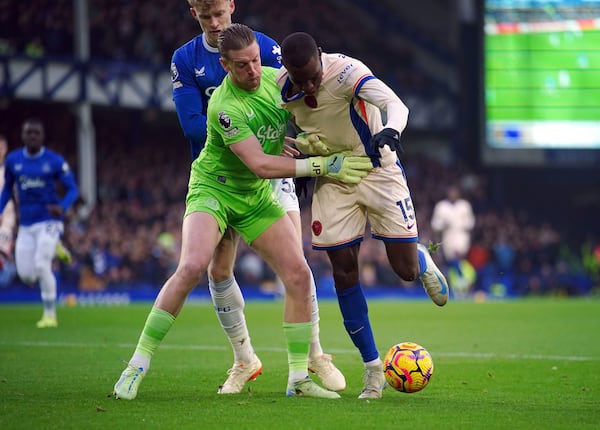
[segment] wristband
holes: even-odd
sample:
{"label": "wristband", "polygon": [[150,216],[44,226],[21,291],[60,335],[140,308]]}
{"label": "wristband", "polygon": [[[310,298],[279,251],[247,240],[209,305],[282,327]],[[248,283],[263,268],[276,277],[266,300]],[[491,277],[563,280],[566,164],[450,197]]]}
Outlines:
{"label": "wristband", "polygon": [[318,176],[324,176],[327,172],[325,161],[326,159],[323,157],[311,157],[303,159],[296,159],[296,170],[295,177]]}

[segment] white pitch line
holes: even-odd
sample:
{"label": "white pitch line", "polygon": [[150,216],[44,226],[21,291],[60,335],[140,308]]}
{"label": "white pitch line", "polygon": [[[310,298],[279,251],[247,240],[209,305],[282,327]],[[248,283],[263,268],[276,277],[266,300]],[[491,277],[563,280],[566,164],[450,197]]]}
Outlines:
{"label": "white pitch line", "polygon": [[[509,354],[462,352],[433,352],[432,355],[439,357],[454,357],[480,359],[532,360],[582,361],[600,361],[600,357],[588,356],[567,356],[536,354]],[[112,347],[128,349],[134,349],[136,344],[128,343],[109,344],[103,343],[83,343],[71,342],[21,341],[10,342],[8,341],[0,341],[0,346],[52,347],[77,348],[101,348]],[[164,343],[159,348],[161,349],[211,351],[224,351],[229,350],[229,347],[213,345],[188,345],[172,344]],[[286,349],[282,347],[255,347],[258,352],[263,351],[285,353]],[[327,352],[338,354],[352,354],[358,352],[354,349],[329,349],[328,347]]]}

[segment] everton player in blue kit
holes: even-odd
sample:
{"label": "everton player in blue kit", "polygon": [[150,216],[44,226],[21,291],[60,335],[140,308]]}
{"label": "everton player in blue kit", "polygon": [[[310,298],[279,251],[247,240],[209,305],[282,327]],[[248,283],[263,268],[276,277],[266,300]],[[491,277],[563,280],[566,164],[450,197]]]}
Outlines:
{"label": "everton player in blue kit", "polygon": [[[218,37],[221,31],[231,25],[235,4],[234,0],[188,0],[191,15],[200,25],[202,33],[177,49],[172,58],[171,69],[173,96],[180,124],[190,143],[192,160],[196,159],[205,144],[207,132],[206,116],[208,101],[212,93],[227,74],[219,62]],[[209,267],[209,289],[220,324],[228,337],[234,351],[234,363],[225,382],[217,391],[221,394],[231,394],[240,393],[247,382],[255,379],[262,371],[262,364],[252,347],[244,313],[244,300],[239,286],[232,273],[239,240],[238,234],[230,228],[224,234]],[[346,387],[344,375],[335,367],[329,354],[324,354],[319,337],[319,312],[314,278],[311,285],[313,330],[309,358],[309,369],[319,377],[326,389],[340,391]],[[293,178],[272,180],[273,189],[295,226],[298,236],[302,237],[299,205],[295,192]],[[259,32],[255,32],[263,66],[281,68],[279,43]]]}
{"label": "everton player in blue kit", "polygon": [[[191,15],[199,22],[203,32],[176,50],[173,56],[171,66],[171,73],[173,85],[173,97],[176,107],[179,120],[185,136],[190,141],[192,160],[198,156],[205,143],[207,130],[206,117],[208,101],[212,93],[227,74],[219,62],[220,57],[217,46],[217,40],[219,32],[231,23],[231,16],[235,8],[234,0],[216,1],[189,0]],[[281,68],[280,55],[280,48],[277,42],[260,32],[255,32],[260,49],[262,65],[277,68]]]}
{"label": "everton player in blue kit", "polygon": [[[0,214],[11,198],[15,186],[17,195],[19,216],[19,225],[15,247],[15,260],[18,274],[22,281],[28,283],[39,282],[44,309],[42,319],[36,324],[40,328],[57,327],[56,313],[57,281],[52,270],[52,260],[55,256],[57,244],[63,231],[64,214],[72,205],[78,196],[78,189],[74,176],[67,163],[62,156],[44,147],[45,132],[43,123],[39,119],[30,118],[23,123],[21,137],[25,146],[10,152],[7,156],[5,166],[5,181],[0,198]],[[57,181],[63,184],[65,191],[64,196],[60,197],[57,192]]]}

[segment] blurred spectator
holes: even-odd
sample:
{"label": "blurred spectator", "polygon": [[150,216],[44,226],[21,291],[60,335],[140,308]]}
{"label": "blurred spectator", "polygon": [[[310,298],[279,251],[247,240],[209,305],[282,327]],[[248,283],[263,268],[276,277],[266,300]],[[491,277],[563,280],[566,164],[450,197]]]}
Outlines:
{"label": "blurred spectator", "polygon": [[[387,29],[383,37],[378,30],[377,18],[363,12],[360,6],[347,7],[335,1],[305,0],[298,2],[274,2],[266,0],[257,0],[252,2],[244,1],[236,4],[237,20],[267,34],[280,41],[288,34],[294,31],[305,31],[313,34],[319,43],[326,41],[331,52],[346,52],[361,58],[379,75],[397,89],[404,90],[408,88],[424,90],[432,86],[426,71],[416,69],[411,45],[393,31]],[[166,4],[135,0],[112,1],[108,0],[88,0],[90,39],[92,58],[96,60],[107,60],[156,66],[167,70],[173,49],[193,38],[197,33],[197,25],[193,19],[180,19],[188,14],[189,5],[182,0]],[[44,55],[74,58],[74,2],[67,0],[36,0],[26,3],[1,0],[0,5],[0,53],[14,51],[38,58]],[[355,37],[340,37],[346,30],[357,22],[371,30]],[[312,19],[305,19],[305,10],[312,10]],[[381,59],[381,52],[386,52],[385,61]],[[373,46],[380,46],[381,50],[373,50]]]}
{"label": "blurred spectator", "polygon": [[25,55],[32,58],[40,58],[44,56],[45,50],[40,37],[34,37],[25,45],[24,50]]}
{"label": "blurred spectator", "polygon": [[[172,151],[172,145],[186,145],[174,116],[150,123],[143,115],[129,112],[96,109],[94,115],[96,125],[98,202],[90,213],[81,212],[81,201],[68,214],[64,237],[72,247],[74,262],[68,266],[60,265],[61,287],[109,292],[128,289],[157,288],[172,271],[178,259],[183,204],[189,175],[189,160]],[[436,203],[443,198],[446,191],[440,184],[461,184],[466,198],[472,201],[477,221],[472,232],[472,244],[466,258],[477,273],[476,289],[491,296],[543,294],[547,295],[588,294],[597,283],[599,243],[590,236],[584,241],[564,242],[556,224],[531,222],[529,212],[523,208],[499,211],[490,199],[486,176],[463,167],[446,166],[432,159],[409,154],[404,166],[409,180],[414,184],[415,207],[419,218],[431,219]],[[369,288],[411,289],[412,285],[400,281],[390,269],[384,249],[379,242],[366,237],[360,252],[361,278]],[[48,120],[48,134],[54,138],[53,147],[65,154],[72,166],[77,167],[74,120],[66,110],[36,105],[35,111]],[[244,287],[276,292],[276,279],[264,262],[249,255],[250,249],[241,242],[235,274],[244,280]],[[324,253],[311,250],[310,235],[310,197],[301,201],[305,252],[321,293],[333,293],[331,267]],[[19,136],[14,126],[32,109],[30,105],[16,106],[1,113],[0,128],[9,136]],[[419,232],[424,242],[438,234],[424,225]]]}

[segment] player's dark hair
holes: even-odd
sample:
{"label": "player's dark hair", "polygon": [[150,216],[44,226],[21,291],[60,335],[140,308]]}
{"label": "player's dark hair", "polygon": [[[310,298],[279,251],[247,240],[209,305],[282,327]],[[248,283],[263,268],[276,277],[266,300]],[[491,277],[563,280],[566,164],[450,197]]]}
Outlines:
{"label": "player's dark hair", "polygon": [[43,122],[40,118],[34,117],[31,117],[27,118],[23,121],[22,126],[23,126],[26,124],[38,125],[44,128],[44,124]]}
{"label": "player's dark hair", "polygon": [[304,66],[308,63],[310,59],[319,56],[319,49],[313,37],[307,33],[303,32],[297,32],[289,35],[284,39],[281,45],[282,55],[282,62],[287,67],[299,68]]}
{"label": "player's dark hair", "polygon": [[228,58],[227,53],[233,50],[240,50],[246,48],[256,41],[256,37],[253,30],[245,25],[237,23],[233,23],[228,27],[220,32],[218,39],[218,47],[220,55],[224,58]]}

